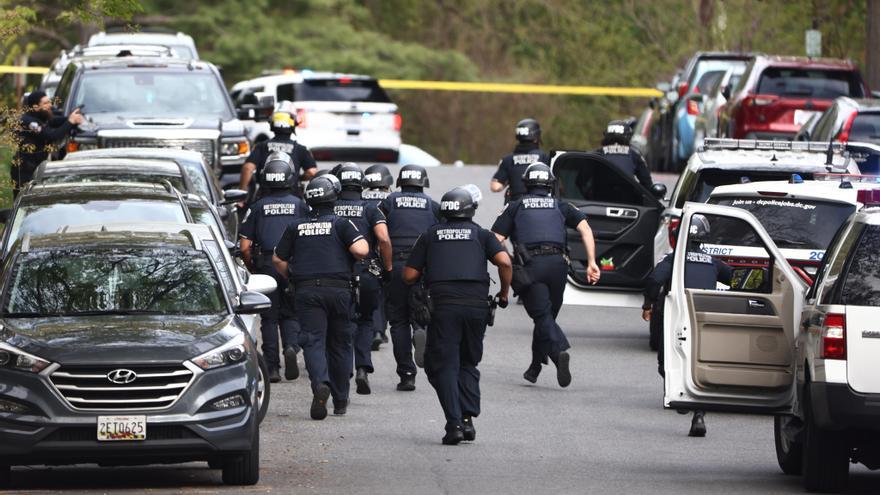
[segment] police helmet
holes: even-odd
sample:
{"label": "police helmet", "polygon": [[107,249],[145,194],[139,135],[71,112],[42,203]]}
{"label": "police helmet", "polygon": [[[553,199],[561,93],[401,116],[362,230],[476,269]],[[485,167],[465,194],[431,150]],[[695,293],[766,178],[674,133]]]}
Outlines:
{"label": "police helmet", "polygon": [[430,185],[426,170],[422,167],[418,165],[413,165],[412,164],[403,166],[400,170],[397,181],[397,187],[414,187],[425,188],[430,187]]}
{"label": "police helmet", "polygon": [[527,118],[520,121],[516,124],[515,134],[518,141],[521,142],[539,142],[541,135],[541,131],[540,124],[534,118]]}
{"label": "police helmet", "polygon": [[380,164],[376,164],[367,168],[364,172],[364,187],[370,189],[386,188],[392,186],[394,180],[389,170],[385,165]]}
{"label": "police helmet", "polygon": [[333,175],[338,178],[343,189],[354,189],[360,192],[363,188],[363,181],[364,175],[359,166],[351,161],[337,165],[332,171]]}
{"label": "police helmet", "polygon": [[633,135],[633,130],[631,126],[631,122],[626,120],[614,120],[609,122],[603,133],[603,144],[615,144],[628,145],[630,142]]}
{"label": "police helmet", "polygon": [[260,186],[269,189],[283,189],[291,187],[296,179],[291,157],[287,153],[277,151],[271,153],[267,158],[259,176]]}
{"label": "police helmet", "polygon": [[552,187],[555,180],[555,178],[550,167],[541,162],[535,162],[528,166],[522,176],[523,182],[526,188],[541,187]]}
{"label": "police helmet", "polygon": [[457,187],[443,194],[441,199],[440,208],[441,215],[448,219],[457,218],[473,218],[476,209],[478,205],[471,192],[464,187]]}
{"label": "police helmet", "polygon": [[278,134],[292,134],[297,124],[295,117],[291,113],[283,111],[277,111],[272,114],[270,125],[272,132]]}
{"label": "police helmet", "polygon": [[326,174],[325,175],[313,178],[306,187],[305,192],[305,197],[306,201],[310,206],[314,206],[333,203],[337,200],[339,191],[338,182],[334,175]]}
{"label": "police helmet", "polygon": [[315,178],[326,175],[331,173],[331,170],[329,169],[318,169],[313,178]]}
{"label": "police helmet", "polygon": [[691,217],[691,220],[689,230],[689,235],[688,239],[691,241],[704,242],[708,240],[711,234],[711,228],[708,220],[704,215],[696,214]]}

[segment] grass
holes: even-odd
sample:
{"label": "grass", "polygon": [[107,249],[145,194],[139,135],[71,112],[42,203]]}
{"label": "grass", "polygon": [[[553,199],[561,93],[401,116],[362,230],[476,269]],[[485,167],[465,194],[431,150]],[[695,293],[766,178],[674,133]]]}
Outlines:
{"label": "grass", "polygon": [[12,204],[12,182],[10,172],[11,164],[13,156],[13,152],[10,148],[4,147],[0,147],[0,208],[9,208]]}

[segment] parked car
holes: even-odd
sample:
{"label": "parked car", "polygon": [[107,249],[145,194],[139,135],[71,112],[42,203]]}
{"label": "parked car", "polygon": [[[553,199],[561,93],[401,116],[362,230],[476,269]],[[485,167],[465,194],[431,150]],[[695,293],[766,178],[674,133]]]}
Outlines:
{"label": "parked car", "polygon": [[64,113],[68,114],[76,108],[81,108],[86,118],[85,122],[79,125],[61,153],[100,148],[134,147],[183,148],[200,152],[222,182],[228,184],[237,183],[240,169],[251,149],[243,125],[238,119],[217,69],[209,63],[191,60],[124,57],[117,59],[103,59],[95,61],[71,61],[64,73],[56,94]]}
{"label": "parked car", "polygon": [[[255,101],[258,93],[273,96],[276,102],[288,101],[293,102],[297,121],[296,135],[299,142],[308,146],[317,161],[348,161],[397,162],[399,153],[402,119],[397,106],[374,78],[368,76],[325,72],[301,71],[286,71],[280,74],[269,75],[237,83],[232,87],[231,96],[239,105]],[[271,137],[268,124],[252,127],[251,138],[255,142]]]}
{"label": "parked car", "polygon": [[862,98],[870,94],[861,74],[853,63],[845,60],[771,56],[762,55],[754,58],[747,68],[729,103],[722,113],[720,124],[724,137],[752,139],[792,139],[804,123],[816,113],[821,113],[830,107],[834,99],[843,96]]}
{"label": "parked car", "polygon": [[166,46],[172,49],[176,56],[187,59],[198,60],[199,56],[193,38],[185,33],[177,32],[154,31],[149,28],[145,28],[137,32],[115,31],[96,33],[90,37],[87,44],[89,47],[111,45],[157,45]]}
{"label": "parked car", "polygon": [[215,265],[201,243],[184,228],[175,233],[123,232],[107,232],[99,225],[89,231],[65,232],[25,237],[14,245],[2,272],[3,332],[0,336],[0,380],[6,385],[0,393],[3,441],[0,445],[0,483],[9,486],[12,465],[57,465],[87,463],[119,465],[207,461],[222,469],[224,482],[231,485],[253,485],[259,481],[258,352],[236,315],[264,311],[272,304],[264,294],[245,290],[230,299]]}
{"label": "parked car", "polygon": [[633,126],[633,133],[630,145],[635,149],[643,156],[647,163],[652,163],[652,159],[650,155],[651,151],[649,142],[651,130],[656,112],[651,106],[645,108]]}
{"label": "parked car", "polygon": [[[692,203],[685,206],[670,293],[666,300],[665,365],[665,406],[670,409],[775,415],[774,437],[778,463],[784,474],[801,475],[808,491],[837,492],[845,487],[851,462],[863,464],[870,469],[880,468],[880,430],[875,402],[880,401],[880,362],[876,358],[880,346],[876,329],[880,300],[877,259],[880,242],[880,209],[867,208],[849,217],[832,241],[812,287],[806,285],[774,242],[773,237],[751,213],[740,208]],[[737,234],[737,244],[749,244],[754,251],[754,267],[734,269],[734,281],[728,291],[687,289],[683,286],[686,249],[692,217],[701,215],[719,235]]]}
{"label": "parked car", "polygon": [[847,97],[839,97],[832,104],[820,117],[807,137],[814,140],[848,142],[859,142],[880,144],[880,100],[874,99],[855,99]]}
{"label": "parked car", "polygon": [[99,158],[92,159],[53,161],[47,161],[40,164],[34,171],[33,180],[34,184],[59,184],[63,183],[74,184],[92,182],[110,182],[162,184],[168,183],[179,191],[186,193],[198,193],[187,175],[177,163],[165,160]]}
{"label": "parked car", "polygon": [[714,138],[719,137],[719,116],[731,95],[731,91],[738,83],[745,70],[745,64],[737,64],[728,69],[722,76],[717,79],[708,92],[702,99],[694,100],[699,110],[694,124],[694,149],[700,148],[705,138]]}

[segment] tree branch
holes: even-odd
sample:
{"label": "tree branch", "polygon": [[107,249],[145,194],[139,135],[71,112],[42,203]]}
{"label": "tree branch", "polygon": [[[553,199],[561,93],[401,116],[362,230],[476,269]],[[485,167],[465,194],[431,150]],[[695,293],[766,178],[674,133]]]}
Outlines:
{"label": "tree branch", "polygon": [[39,26],[33,25],[28,28],[30,33],[36,34],[50,39],[55,41],[63,47],[66,50],[72,47],[68,39],[54,31]]}

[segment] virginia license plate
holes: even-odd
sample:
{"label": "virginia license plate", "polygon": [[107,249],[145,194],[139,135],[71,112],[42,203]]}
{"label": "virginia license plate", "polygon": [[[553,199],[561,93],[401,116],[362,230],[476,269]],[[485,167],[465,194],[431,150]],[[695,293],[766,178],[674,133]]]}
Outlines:
{"label": "virginia license plate", "polygon": [[146,439],[146,416],[98,416],[97,425],[97,441],[142,441]]}

